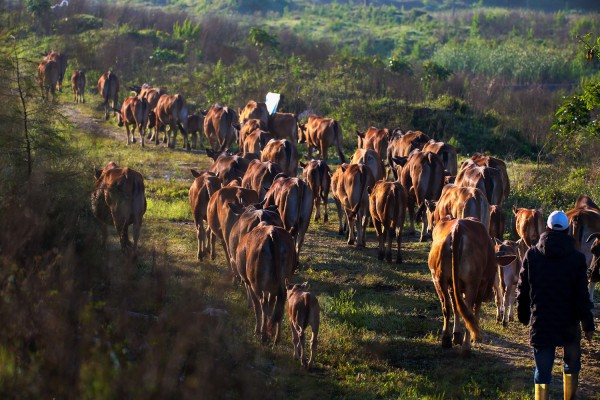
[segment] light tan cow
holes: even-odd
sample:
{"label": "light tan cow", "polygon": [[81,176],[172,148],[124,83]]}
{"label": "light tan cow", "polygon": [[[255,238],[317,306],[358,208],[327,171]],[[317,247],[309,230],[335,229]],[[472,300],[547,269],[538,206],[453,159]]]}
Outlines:
{"label": "light tan cow", "polygon": [[274,341],[276,345],[281,333],[280,324],[284,313],[286,297],[285,281],[290,279],[297,264],[297,256],[294,247],[294,242],[289,232],[284,229],[270,225],[263,225],[259,225],[242,238],[237,250],[237,272],[245,285],[253,303],[256,319],[255,332],[261,335],[263,342],[274,333]]}
{"label": "light tan cow", "polygon": [[515,216],[515,230],[520,238],[521,238],[528,248],[534,245],[536,245],[541,235],[545,230],[545,223],[542,210],[534,209],[517,208],[516,206],[513,206],[513,213]]}
{"label": "light tan cow", "polygon": [[[498,272],[497,263],[504,265],[513,261],[516,256],[496,255],[494,249],[494,244],[489,236],[488,231],[479,221],[470,219],[455,219],[440,222],[433,230],[433,243],[429,254],[428,263],[434,285],[441,302],[444,319],[442,338],[442,348],[451,348],[453,344],[462,344],[463,351],[469,351],[471,347],[471,341],[476,342],[480,341],[479,314],[482,302],[491,297],[492,289]],[[454,324],[451,336],[450,329],[450,315],[451,309],[454,315]],[[463,337],[460,321],[460,316],[464,320],[467,329]]]}
{"label": "light tan cow", "polygon": [[305,180],[313,194],[315,213],[315,221],[320,220],[320,208],[321,202],[323,202],[324,210],[324,222],[328,222],[328,207],[327,205],[331,182],[330,168],[324,160],[316,160],[312,159],[306,164],[300,163],[303,169],[303,179]]}
{"label": "light tan cow", "polygon": [[96,171],[96,183],[91,195],[91,204],[93,215],[101,222],[102,238],[102,245],[106,246],[107,233],[106,224],[114,225],[119,235],[122,250],[130,248],[131,244],[128,234],[128,226],[133,224],[133,254],[137,253],[139,235],[142,223],[142,219],[146,209],[145,189],[143,176],[138,172],[127,167],[120,168],[113,162],[109,162],[102,171]]}
{"label": "light tan cow", "polygon": [[279,164],[285,174],[291,177],[297,176],[298,164],[299,159],[298,156],[298,152],[295,144],[286,139],[277,140],[272,138],[267,144],[262,151],[261,156],[261,161],[265,162],[268,161]]}
{"label": "light tan cow", "polygon": [[238,144],[239,148],[243,147],[247,136],[256,130],[267,131],[268,127],[259,119],[249,119],[240,127]]}
{"label": "light tan cow", "polygon": [[190,151],[191,148],[188,140],[187,129],[187,118],[188,114],[187,107],[184,97],[180,94],[170,95],[165,94],[160,97],[154,111],[157,121],[155,139],[155,144],[158,144],[158,131],[167,127],[169,128],[168,133],[165,128],[165,133],[163,137],[163,143],[167,143],[169,148],[175,148],[176,144],[176,140],[177,130],[180,130],[184,139],[183,147]]}
{"label": "light tan cow", "polygon": [[238,109],[239,119],[239,123],[242,127],[249,119],[257,119],[261,121],[265,125],[263,126],[268,126],[269,118],[269,113],[265,103],[263,102],[257,102],[251,99],[242,110]]}
{"label": "light tan cow", "polygon": [[85,103],[85,92],[86,82],[85,73],[81,70],[75,70],[72,75],[71,78],[72,91],[74,96],[74,102],[79,103]]}
{"label": "light tan cow", "polygon": [[339,124],[336,120],[329,118],[323,118],[312,115],[308,119],[307,124],[299,124],[299,133],[298,143],[306,143],[308,148],[308,158],[312,160],[312,148],[319,149],[321,157],[326,163],[328,159],[328,148],[335,145],[340,159],[340,163],[347,162],[342,152],[342,145],[343,141],[342,130]]}
{"label": "light tan cow", "polygon": [[381,160],[387,159],[387,152],[388,144],[391,138],[391,134],[387,128],[379,129],[375,127],[369,127],[367,131],[365,132],[356,131],[358,143],[358,149],[371,149],[377,152]]}
{"label": "light tan cow", "polygon": [[[308,285],[308,281],[301,284],[290,284],[287,279],[285,283],[287,291],[288,309],[289,324],[293,335],[294,355],[294,359],[301,359],[301,366],[306,366],[309,370],[314,367],[314,361],[316,357],[316,353],[318,340],[318,334],[320,322],[320,308],[318,300],[312,293],[304,291]],[[312,330],[312,335],[310,343],[310,357],[307,363],[305,349],[306,329],[309,325]]]}
{"label": "light tan cow", "polygon": [[497,322],[501,322],[505,328],[512,319],[513,310],[516,297],[516,289],[519,277],[519,273],[521,268],[521,258],[519,255],[519,244],[513,241],[508,240],[502,241],[495,239],[495,251],[497,255],[508,256],[515,256],[515,258],[511,263],[505,264],[498,264],[498,278],[496,281],[495,286],[497,310],[497,314],[496,318]]}
{"label": "light tan cow", "polygon": [[484,167],[488,167],[497,169],[500,173],[500,177],[502,182],[502,202],[506,200],[510,193],[510,181],[508,176],[506,163],[502,160],[491,156],[486,156],[480,153],[474,153],[472,157],[461,165],[461,170],[470,162],[472,162],[479,166]]}
{"label": "light tan cow", "polygon": [[99,79],[98,84],[98,92],[103,99],[103,104],[105,111],[105,119],[108,120],[109,116],[109,100],[111,103],[111,108],[114,110],[118,102],[119,83],[119,79],[113,72],[109,70],[102,75]]}
{"label": "light tan cow", "polygon": [[341,168],[343,171],[337,190],[337,194],[346,214],[346,219],[348,223],[348,244],[352,246],[355,242],[358,248],[365,248],[366,230],[368,221],[369,207],[369,200],[368,189],[374,187],[375,181],[369,168],[363,164],[342,164]]}
{"label": "light tan cow", "polygon": [[344,171],[348,166],[348,164],[342,164],[336,169],[331,178],[331,192],[333,197],[337,212],[338,216],[338,222],[339,226],[338,233],[340,235],[344,235],[347,231],[348,226],[345,213],[341,201],[341,197],[344,193],[340,191],[343,186],[343,177]]}
{"label": "light tan cow", "polygon": [[51,60],[45,60],[38,65],[38,80],[42,93],[42,98],[48,98],[50,92],[55,99],[56,91],[56,87],[59,77],[59,71],[57,63]]}
{"label": "light tan cow", "polygon": [[[199,172],[191,168],[191,172],[195,179],[189,190],[189,200],[195,225],[198,244],[197,259],[202,261],[204,256],[215,246],[211,246],[211,232],[207,232],[204,226],[204,221],[207,221],[207,210],[209,199],[215,192],[221,188],[221,180],[212,173],[207,171]],[[214,253],[211,255],[213,260],[216,256]]]}
{"label": "light tan cow", "polygon": [[357,149],[353,156],[351,160],[351,164],[363,164],[367,166],[371,172],[375,181],[379,180],[384,179],[385,175],[385,169],[382,161],[379,155],[375,150],[369,149]]}
{"label": "light tan cow", "polygon": [[266,131],[260,129],[256,129],[246,136],[242,145],[241,150],[246,153],[254,153],[260,156],[262,151],[266,146],[268,142],[274,138],[272,134]]}
{"label": "light tan cow", "polygon": [[255,190],[259,196],[259,201],[263,201],[267,191],[271,186],[275,177],[283,172],[281,168],[278,164],[269,161],[265,162],[261,162],[260,160],[252,160],[250,163],[244,175],[241,183],[242,187]]}
{"label": "light tan cow", "polygon": [[227,150],[236,139],[236,129],[239,131],[241,127],[238,122],[238,117],[236,112],[231,108],[221,106],[215,103],[207,112],[204,121],[204,132],[209,142],[210,148],[214,150],[218,148],[220,152]]}
{"label": "light tan cow", "polygon": [[129,96],[124,101],[121,110],[116,110],[118,117],[118,126],[121,127],[125,124],[127,137],[127,145],[136,142],[135,135],[135,131],[137,128],[141,141],[141,146],[144,147],[145,133],[148,123],[148,119],[149,111],[147,101],[136,96]]}
{"label": "light tan cow", "polygon": [[[369,197],[370,212],[375,228],[379,242],[378,255],[378,259],[383,260],[385,256],[387,262],[392,262],[392,238],[395,233],[397,240],[397,254],[396,263],[402,263],[401,245],[402,239],[402,233],[406,212],[408,197],[405,189],[400,182],[388,182],[380,179],[375,185]],[[387,249],[385,249],[385,243],[387,240]]]}
{"label": "light tan cow", "polygon": [[496,168],[484,166],[480,166],[470,160],[464,164],[456,177],[455,183],[459,186],[475,187],[481,190],[485,195],[491,205],[501,205],[505,198],[501,171]]}
{"label": "light tan cow", "polygon": [[441,159],[443,163],[445,168],[448,172],[450,176],[456,176],[458,172],[457,151],[455,147],[447,143],[441,142],[437,142],[432,139],[425,143],[422,150],[423,152],[430,151],[436,153]]}

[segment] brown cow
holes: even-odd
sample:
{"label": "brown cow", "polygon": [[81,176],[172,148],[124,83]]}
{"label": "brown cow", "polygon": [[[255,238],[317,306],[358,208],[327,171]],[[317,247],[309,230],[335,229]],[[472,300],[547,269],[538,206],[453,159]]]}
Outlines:
{"label": "brown cow", "polygon": [[200,137],[201,144],[202,146],[203,132],[204,120],[204,116],[201,112],[200,115],[192,114],[194,115],[188,115],[187,120],[187,129],[188,133],[191,137],[192,144],[191,145],[192,148],[195,149],[197,148],[198,137]]}
{"label": "brown cow", "polygon": [[464,163],[455,180],[456,186],[475,187],[481,190],[485,195],[491,205],[501,205],[505,198],[502,177],[500,170],[492,167],[480,166],[473,162],[469,161]]}
{"label": "brown cow", "polygon": [[347,168],[348,164],[342,164],[346,167],[339,166],[334,173],[331,178],[331,190],[333,199],[335,203],[338,216],[338,221],[339,225],[338,234],[343,236],[347,231],[347,222],[345,213],[341,201],[341,197],[343,194],[340,190],[343,186],[343,176],[345,168]]}
{"label": "brown cow", "polygon": [[242,187],[255,190],[259,196],[259,201],[264,200],[267,191],[271,186],[275,177],[283,172],[281,168],[278,164],[269,161],[265,162],[261,162],[260,160],[252,160],[250,163],[244,175],[241,183]]}
{"label": "brown cow", "polygon": [[215,192],[210,198],[207,207],[207,223],[214,236],[211,245],[211,254],[215,254],[215,237],[220,240],[225,253],[226,263],[230,266],[233,276],[237,275],[233,267],[230,263],[231,256],[228,248],[231,229],[239,217],[239,212],[237,215],[232,209],[232,205],[239,205],[243,207],[258,203],[258,195],[254,190],[242,188],[237,186],[225,186]]}
{"label": "brown cow", "polygon": [[492,238],[496,238],[502,240],[504,235],[505,227],[505,218],[504,213],[501,207],[496,205],[490,205],[490,226],[489,233]]}
{"label": "brown cow", "polygon": [[205,117],[204,124],[204,132],[209,142],[210,149],[216,149],[215,144],[217,145],[221,152],[229,148],[236,138],[236,134],[235,129],[240,130],[241,128],[237,121],[238,119],[236,112],[232,109],[227,107],[223,107],[215,103],[208,111]]}
{"label": "brown cow", "polygon": [[254,305],[256,320],[255,332],[261,334],[262,341],[266,341],[268,335],[272,335],[275,328],[275,344],[278,342],[281,330],[280,325],[284,312],[286,298],[285,281],[291,277],[297,264],[297,257],[294,247],[294,242],[289,232],[284,229],[270,225],[259,225],[242,238],[237,250],[237,271],[245,285]]}
{"label": "brown cow", "polygon": [[371,149],[377,152],[382,160],[387,157],[387,150],[391,135],[387,128],[380,129],[373,127],[369,127],[367,131],[365,132],[356,131],[358,143],[358,149]]}
{"label": "brown cow", "polygon": [[462,187],[452,184],[444,185],[442,192],[438,201],[436,202],[425,199],[427,218],[427,233],[431,234],[434,227],[440,220],[444,220],[447,217],[458,219],[463,219],[468,217],[477,218],[489,231],[490,225],[490,207],[488,202],[483,193],[478,188]]}
{"label": "brown cow", "polygon": [[[125,124],[127,135],[127,145],[136,142],[135,135],[135,130],[137,129],[141,139],[141,146],[144,147],[145,134],[145,130],[148,124],[148,117],[149,111],[147,101],[136,96],[129,96],[124,101],[121,110],[115,110],[118,115],[118,126],[122,127]],[[130,131],[130,124],[134,127]]]}
{"label": "brown cow", "polygon": [[52,50],[46,55],[45,59],[48,61],[53,61],[57,64],[58,70],[58,79],[56,83],[60,92],[62,92],[62,88],[67,67],[67,56],[63,53],[57,52]]}
{"label": "brown cow", "polygon": [[406,189],[408,193],[408,209],[411,226],[411,233],[415,231],[414,225],[415,217],[415,205],[418,207],[417,218],[422,219],[423,223],[420,237],[420,241],[425,241],[425,234],[427,230],[427,221],[424,217],[425,207],[425,199],[436,202],[439,198],[444,185],[444,169],[443,164],[439,157],[434,153],[428,152],[423,152],[417,149],[412,152],[401,172],[400,181]]}
{"label": "brown cow", "polygon": [[[194,220],[198,245],[197,259],[201,261],[211,247],[211,233],[209,232],[207,241],[207,233],[203,223],[207,220],[207,208],[210,197],[221,188],[221,183],[220,179],[210,172],[201,172],[191,169],[191,172],[195,179],[189,190],[189,200]],[[214,252],[211,258],[215,258]]]}
{"label": "brown cow", "polygon": [[337,195],[345,211],[348,224],[348,244],[353,246],[355,239],[357,248],[364,248],[369,209],[369,200],[368,189],[374,187],[375,181],[369,168],[363,164],[342,164],[341,168],[343,171],[337,190]]}
{"label": "brown cow", "polygon": [[292,113],[283,113],[277,112],[268,116],[268,130],[272,133],[275,138],[282,139],[288,139],[294,143],[298,143],[298,133],[299,127],[297,115]]}
{"label": "brown cow", "polygon": [[257,102],[251,99],[242,110],[238,109],[239,119],[239,124],[243,125],[250,119],[257,119],[261,121],[265,125],[263,126],[268,126],[269,113],[265,103],[263,102]]}
{"label": "brown cow", "polygon": [[131,247],[128,234],[128,226],[133,224],[133,253],[137,253],[139,235],[143,216],[146,210],[146,204],[144,180],[140,173],[127,167],[120,168],[113,162],[109,162],[102,171],[96,171],[96,180],[95,187],[91,195],[91,203],[93,215],[101,222],[102,236],[102,246],[106,245],[107,231],[105,224],[113,224],[118,232],[122,249]]}
{"label": "brown cow", "polygon": [[455,147],[446,143],[442,142],[437,142],[432,139],[423,146],[422,152],[430,151],[436,153],[441,159],[443,163],[445,168],[448,172],[450,176],[456,176],[458,172],[457,155],[457,151]]}
{"label": "brown cow", "polygon": [[267,144],[262,151],[261,156],[261,162],[270,161],[279,164],[285,174],[291,177],[297,176],[298,162],[298,152],[295,144],[286,139],[277,140],[272,138]]}
{"label": "brown cow", "polygon": [[58,81],[59,75],[59,71],[57,63],[51,60],[45,60],[38,65],[38,80],[42,93],[42,98],[48,98],[48,94],[51,93],[54,99],[56,94],[56,86]]}
{"label": "brown cow", "polygon": [[593,296],[596,283],[600,281],[600,232],[595,232],[588,237],[585,244],[590,244],[590,251],[592,254],[592,259],[589,265],[588,270],[589,290],[590,300],[593,305]]}
{"label": "brown cow", "polygon": [[[287,292],[289,325],[293,335],[294,359],[300,358],[302,366],[306,366],[309,370],[314,367],[314,363],[318,340],[318,334],[320,322],[320,308],[318,300],[312,293],[304,291],[308,285],[308,281],[301,284],[290,284],[287,279],[285,282]],[[310,357],[307,363],[305,349],[306,329],[309,324],[312,330],[312,335],[310,343]]]}
{"label": "brown cow", "polygon": [[108,120],[109,116],[109,108],[108,104],[111,100],[111,108],[114,110],[118,101],[119,84],[119,80],[117,76],[109,70],[109,71],[104,73],[99,79],[98,84],[98,91],[103,99],[103,104],[105,111],[105,119]]}
{"label": "brown cow", "polygon": [[343,139],[341,127],[336,120],[329,118],[323,118],[312,115],[308,119],[307,124],[299,124],[299,134],[298,143],[307,143],[308,149],[308,158],[312,159],[312,148],[319,149],[321,157],[326,163],[328,159],[328,148],[335,144],[341,163],[347,162],[342,152],[342,145]]}
{"label": "brown cow", "polygon": [[402,157],[407,157],[416,149],[422,150],[423,146],[431,139],[426,134],[420,131],[410,131],[403,133],[398,130],[394,130],[394,134],[391,136],[387,151],[387,157],[388,163],[396,179],[398,178],[396,169],[394,167],[394,159]]}
{"label": "brown cow", "polygon": [[516,296],[516,289],[521,267],[521,258],[519,252],[519,244],[513,241],[508,240],[502,241],[495,239],[495,251],[497,255],[510,256],[515,256],[515,258],[510,264],[498,264],[498,278],[495,286],[497,309],[497,314],[496,318],[497,322],[501,322],[505,328],[512,319],[512,314]]}
{"label": "brown cow", "polygon": [[331,181],[330,169],[325,161],[312,159],[306,164],[300,163],[303,169],[303,178],[307,183],[313,194],[315,211],[315,221],[320,220],[320,206],[322,200],[324,209],[324,222],[328,222],[328,208],[327,204]]}
{"label": "brown cow", "polygon": [[[388,182],[380,179],[375,185],[370,195],[370,212],[375,228],[379,242],[378,255],[378,259],[383,260],[385,256],[387,262],[392,262],[392,239],[394,234],[396,234],[397,242],[397,263],[402,263],[401,245],[402,239],[402,231],[405,218],[408,196],[405,189],[400,182]],[[387,240],[387,250],[384,248]]]}
{"label": "brown cow", "polygon": [[163,143],[168,143],[168,147],[175,148],[177,131],[179,128],[184,138],[183,148],[190,150],[190,145],[187,134],[187,108],[185,100],[180,93],[175,95],[164,95],[159,98],[157,105],[154,110],[156,117],[157,125],[156,123],[155,144],[158,145],[158,131],[169,126],[168,134],[165,128],[165,133],[163,137]]}
{"label": "brown cow", "polygon": [[[498,272],[497,263],[504,265],[511,262],[515,259],[514,255],[510,256],[495,254],[494,245],[486,229],[480,222],[473,219],[454,219],[440,222],[433,230],[433,241],[428,260],[428,264],[432,275],[432,279],[441,302],[444,319],[442,338],[442,348],[451,348],[453,344],[461,344],[464,351],[470,350],[471,344],[471,338],[475,342],[480,341],[479,320],[479,314],[482,302],[490,296]],[[454,325],[451,336],[449,325],[451,308],[454,315]],[[459,316],[465,321],[467,330],[463,337]]]}
{"label": "brown cow", "polygon": [[234,180],[238,179],[241,181],[245,174],[249,166],[251,161],[238,155],[228,155],[225,152],[221,153],[214,152],[209,149],[205,149],[208,156],[213,159],[213,163],[209,169],[210,172],[212,172],[221,179],[223,186],[227,185]]}
{"label": "brown cow", "polygon": [[375,150],[369,149],[357,149],[351,160],[351,164],[363,164],[367,166],[371,172],[375,181],[379,180],[384,179],[385,175],[385,169],[382,161],[379,155]]}
{"label": "brown cow", "polygon": [[594,209],[600,211],[600,208],[589,196],[585,195],[579,195],[577,199],[575,204],[574,209],[580,208],[589,209]]}
{"label": "brown cow", "polygon": [[71,79],[72,89],[74,97],[74,102],[79,103],[85,103],[85,91],[86,81],[85,74],[82,70],[77,70],[73,72]]}
{"label": "brown cow", "polygon": [[505,201],[508,197],[510,193],[510,181],[508,176],[506,163],[504,161],[494,157],[489,156],[485,156],[480,153],[474,153],[472,157],[461,165],[462,170],[468,163],[472,161],[477,165],[483,167],[487,167],[494,168],[499,170],[502,183],[502,201]]}
{"label": "brown cow", "polygon": [[307,184],[301,179],[294,177],[279,176],[274,179],[271,186],[265,195],[265,200],[264,209],[272,205],[277,205],[285,229],[290,232],[294,239],[298,256],[304,241],[304,238],[309,225],[313,204],[313,195]]}
{"label": "brown cow", "polygon": [[513,212],[515,216],[515,230],[518,235],[524,242],[528,248],[534,245],[536,245],[541,235],[545,230],[545,223],[542,210],[519,208],[513,205]]}
{"label": "brown cow", "polygon": [[266,131],[260,129],[256,129],[246,136],[240,149],[244,152],[249,153],[254,153],[261,156],[261,152],[265,147],[270,140],[273,139],[273,135]]}
{"label": "brown cow", "polygon": [[238,145],[241,150],[245,142],[246,137],[256,130],[261,130],[266,131],[267,127],[261,120],[257,119],[248,119],[241,127],[239,134],[239,138]]}

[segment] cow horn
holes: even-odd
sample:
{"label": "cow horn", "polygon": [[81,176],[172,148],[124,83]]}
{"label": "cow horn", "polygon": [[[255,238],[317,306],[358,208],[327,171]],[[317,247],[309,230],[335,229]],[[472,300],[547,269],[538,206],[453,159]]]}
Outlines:
{"label": "cow horn", "polygon": [[588,243],[595,239],[596,239],[600,238],[600,232],[596,232],[591,234],[590,234],[586,241],[586,243]]}

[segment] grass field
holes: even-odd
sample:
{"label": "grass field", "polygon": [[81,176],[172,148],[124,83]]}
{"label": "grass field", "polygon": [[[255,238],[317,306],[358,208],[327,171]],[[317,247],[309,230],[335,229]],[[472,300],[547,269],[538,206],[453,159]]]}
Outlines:
{"label": "grass field", "polygon": [[[368,229],[367,249],[361,251],[346,245],[345,239],[337,235],[337,217],[333,204],[329,204],[330,220],[327,224],[311,221],[295,282],[307,281],[321,303],[321,328],[315,370],[307,373],[293,357],[290,328],[285,323],[281,343],[275,347],[263,345],[253,336],[254,314],[247,305],[243,288],[232,286],[221,246],[217,246],[218,258],[213,261],[198,262],[195,257],[197,244],[187,194],[192,178],[189,168],[205,169],[211,161],[198,151],[187,152],[149,144],[143,149],[138,145],[126,146],[124,129],[117,129],[114,119],[104,123],[94,98],[85,105],[65,104],[63,110],[73,124],[71,132],[76,147],[99,167],[111,160],[138,170],[145,176],[148,207],[141,233],[141,255],[134,264],[127,265],[118,249],[116,234],[112,230],[109,249],[113,266],[110,277],[112,290],[122,290],[127,300],[115,306],[126,306],[131,315],[143,315],[133,330],[164,358],[161,362],[153,362],[152,350],[144,349],[133,351],[136,338],[129,336],[121,339],[137,357],[132,360],[117,353],[122,365],[107,375],[95,375],[92,362],[82,379],[85,398],[115,398],[109,389],[111,381],[126,378],[129,370],[142,369],[145,380],[137,392],[142,398],[171,385],[179,397],[220,398],[371,399],[382,398],[421,399],[527,399],[533,395],[533,359],[526,328],[514,321],[506,329],[495,323],[494,303],[486,303],[482,314],[483,342],[475,345],[470,355],[461,354],[459,349],[441,350],[442,312],[427,265],[430,242],[419,243],[416,236],[403,237],[404,264],[398,265],[377,261],[374,229]],[[600,345],[597,334],[593,344],[584,343],[580,394],[583,399],[600,399]],[[194,330],[204,322],[199,313],[207,307],[226,310],[227,314],[207,330]],[[561,368],[556,363],[551,388],[552,398],[562,394]],[[170,342],[152,341],[152,333],[162,329],[169,332]]]}

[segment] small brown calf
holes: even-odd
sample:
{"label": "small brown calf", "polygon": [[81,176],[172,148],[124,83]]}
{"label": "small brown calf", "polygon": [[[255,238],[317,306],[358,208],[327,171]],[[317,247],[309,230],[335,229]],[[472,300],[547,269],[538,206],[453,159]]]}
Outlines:
{"label": "small brown calf", "polygon": [[[316,353],[320,320],[320,308],[318,300],[312,293],[304,291],[308,285],[308,281],[301,284],[289,284],[287,278],[285,282],[287,291],[288,309],[289,324],[293,335],[294,355],[294,359],[300,358],[302,366],[306,366],[309,370],[314,367],[314,361]],[[305,349],[305,332],[308,325],[312,327],[312,335],[310,343],[310,357],[307,364]]]}

